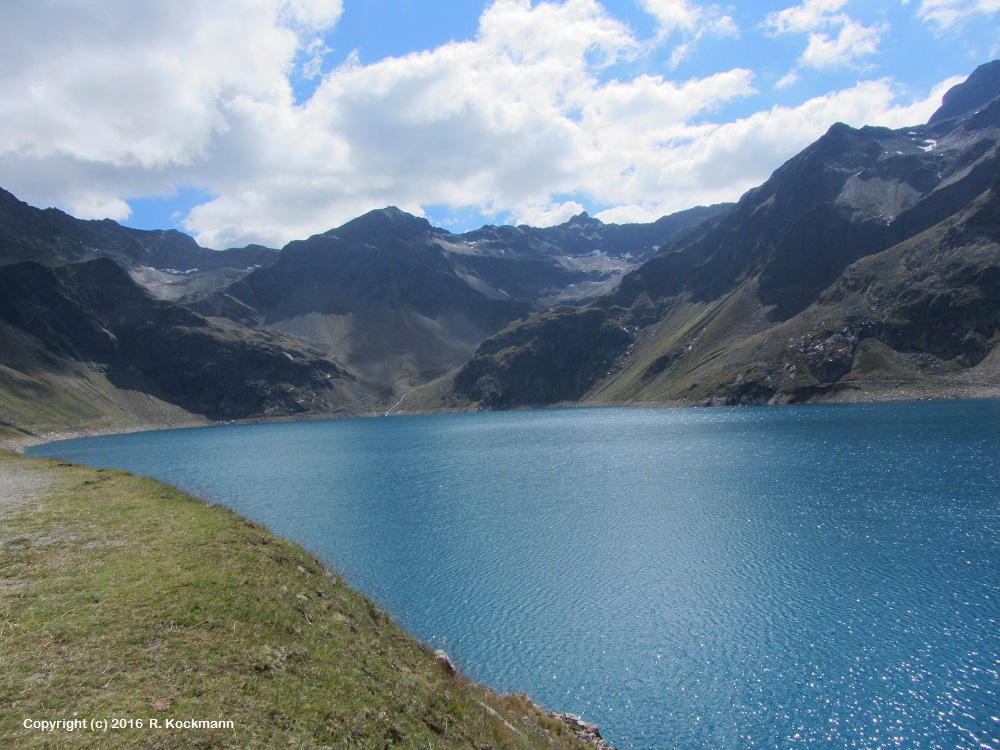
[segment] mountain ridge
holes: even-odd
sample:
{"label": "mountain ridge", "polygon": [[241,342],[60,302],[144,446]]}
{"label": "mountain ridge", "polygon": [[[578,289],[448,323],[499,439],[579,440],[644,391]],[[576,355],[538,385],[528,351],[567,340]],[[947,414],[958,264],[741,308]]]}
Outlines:
{"label": "mountain ridge", "polygon": [[37,210],[0,191],[0,423],[30,429],[33,408],[51,426],[67,416],[80,422],[138,413],[221,419],[291,415],[534,406],[558,403],[741,404],[931,395],[1000,393],[1000,321],[994,300],[1000,297],[1000,61],[981,66],[947,94],[928,123],[899,129],[838,123],[733,204],[694,208],[645,224],[606,224],[582,211],[556,227],[488,226],[458,235],[390,205],[278,250],[254,247],[213,253],[182,233],[130,230],[110,221],[83,222],[53,209]]}
{"label": "mountain ridge", "polygon": [[[545,293],[568,294],[576,282],[608,285],[638,261],[608,259],[600,243],[622,229],[590,218],[547,229],[482,227],[473,237],[455,235],[390,205],[279,251],[255,247],[210,252],[179,232],[134,230],[110,221],[81,221],[55,209],[35,209],[4,190],[0,195],[0,432],[23,440],[25,432],[63,432],[67,429],[117,430],[139,426],[311,414],[380,413],[412,387],[463,362],[478,343],[515,318],[529,313]],[[652,243],[726,209],[697,209],[656,225],[623,228],[650,246],[630,249],[652,254]],[[579,259],[559,250],[559,238],[573,232]],[[290,267],[281,285],[270,281]]]}
{"label": "mountain ridge", "polygon": [[[874,382],[876,373],[856,371],[854,352],[878,341],[900,357],[928,355],[953,370],[947,378],[905,378],[930,390],[960,385],[966,369],[980,365],[994,350],[998,331],[989,305],[970,306],[961,322],[970,341],[964,361],[955,346],[914,345],[915,337],[876,336],[892,329],[892,321],[850,330],[848,310],[836,310],[836,299],[826,293],[856,264],[926,235],[940,240],[950,231],[964,233],[971,248],[992,230],[990,212],[962,213],[978,201],[991,207],[1000,163],[1000,66],[988,63],[970,78],[975,96],[953,95],[929,124],[899,129],[834,125],[821,138],[777,169],[767,182],[747,192],[730,212],[703,227],[696,235],[625,276],[617,289],[584,307],[553,314],[543,312],[485,342],[464,367],[412,403],[431,409],[437,402],[484,408],[544,405],[564,401],[592,403],[773,403],[821,398],[848,391],[846,382]],[[583,351],[564,333],[565,318],[575,316],[592,328],[614,327],[621,333]],[[913,269],[902,254],[894,260],[898,297],[921,296],[921,277],[933,268]],[[922,308],[898,306],[897,313],[913,312],[905,329],[942,327],[948,315],[944,302]],[[923,253],[941,279],[948,264],[962,264],[965,244],[941,253]],[[788,330],[817,346],[807,357],[776,337]],[[558,371],[561,366],[591,375],[567,394]],[[992,254],[977,254],[982,278],[992,278]],[[815,306],[822,308],[829,337],[805,324],[818,321]],[[961,292],[982,300],[983,295],[969,290],[976,273],[971,269]]]}
{"label": "mountain ridge", "polygon": [[611,225],[578,215],[564,224],[547,228],[489,226],[456,235],[393,207],[371,211],[337,228],[286,245],[274,262],[251,272],[224,289],[188,302],[195,309],[303,340],[341,360],[392,398],[464,362],[482,341],[512,321],[559,300],[589,298],[616,284],[621,275],[698,223],[729,210],[724,206],[694,209],[647,225]]}
{"label": "mountain ridge", "polygon": [[33,261],[0,266],[0,421],[33,433],[85,428],[106,429],[133,425],[183,423],[317,412],[334,413],[370,393],[370,389],[348,369],[297,341],[241,327],[224,319],[206,318],[181,305],[154,297],[111,258],[101,257],[52,267]]}

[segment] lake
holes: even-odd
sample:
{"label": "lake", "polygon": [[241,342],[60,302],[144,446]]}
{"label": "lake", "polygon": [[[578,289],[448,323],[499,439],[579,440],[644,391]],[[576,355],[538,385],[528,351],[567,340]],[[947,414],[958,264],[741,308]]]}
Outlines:
{"label": "lake", "polygon": [[1000,401],[938,402],[669,410],[605,408],[434,415],[201,428],[81,439],[40,446],[29,452],[154,476],[228,506],[303,545],[340,571],[417,636],[447,651],[468,675],[502,691],[524,690],[548,708],[581,714],[621,749],[831,747],[1000,748]]}

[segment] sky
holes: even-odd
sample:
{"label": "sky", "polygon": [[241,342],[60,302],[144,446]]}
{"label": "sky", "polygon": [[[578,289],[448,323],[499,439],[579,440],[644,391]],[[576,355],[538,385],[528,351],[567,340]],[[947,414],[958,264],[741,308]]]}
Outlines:
{"label": "sky", "polygon": [[557,225],[584,210],[608,223],[645,222],[693,206],[736,200],[837,122],[903,127],[926,122],[945,90],[1000,54],[1000,0],[786,0],[716,4],[677,0],[5,0],[0,33],[0,186],[36,207],[55,206],[81,219],[109,218],[142,229],[178,229],[216,249],[258,243],[274,247],[336,227],[372,209],[395,205],[456,233],[489,224]]}

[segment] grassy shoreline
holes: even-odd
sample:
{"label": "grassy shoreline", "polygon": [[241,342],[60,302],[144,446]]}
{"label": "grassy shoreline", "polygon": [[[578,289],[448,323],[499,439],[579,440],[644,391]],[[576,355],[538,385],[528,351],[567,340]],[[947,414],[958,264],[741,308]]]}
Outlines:
{"label": "grassy shoreline", "polygon": [[[7,477],[5,502],[0,506],[0,702],[8,708],[0,724],[0,745],[22,748],[79,747],[187,747],[250,748],[293,747],[572,748],[593,747],[571,723],[534,705],[525,695],[499,695],[455,672],[308,552],[227,509],[207,504],[163,483],[125,473],[0,452],[0,473]],[[48,728],[30,723],[61,720],[121,722],[119,728]],[[185,723],[194,721],[233,722],[216,728]]]}

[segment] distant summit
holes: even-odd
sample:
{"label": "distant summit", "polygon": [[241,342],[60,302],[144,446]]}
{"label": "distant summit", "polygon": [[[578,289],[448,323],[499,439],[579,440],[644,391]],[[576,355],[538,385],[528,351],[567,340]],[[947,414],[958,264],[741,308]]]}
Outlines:
{"label": "distant summit", "polygon": [[935,124],[941,121],[970,114],[992,101],[1000,95],[1000,59],[979,66],[966,81],[953,87],[944,95],[941,106],[929,119],[928,124]]}
{"label": "distant summit", "polygon": [[412,215],[393,205],[382,209],[372,210],[334,230],[324,233],[329,236],[335,236],[345,240],[362,240],[373,242],[392,237],[409,240],[431,233],[438,234],[447,234],[446,230],[434,228],[426,219]]}
{"label": "distant summit", "polygon": [[592,217],[585,211],[584,211],[570,218],[563,226],[574,226],[599,225],[604,224],[599,219]]}

